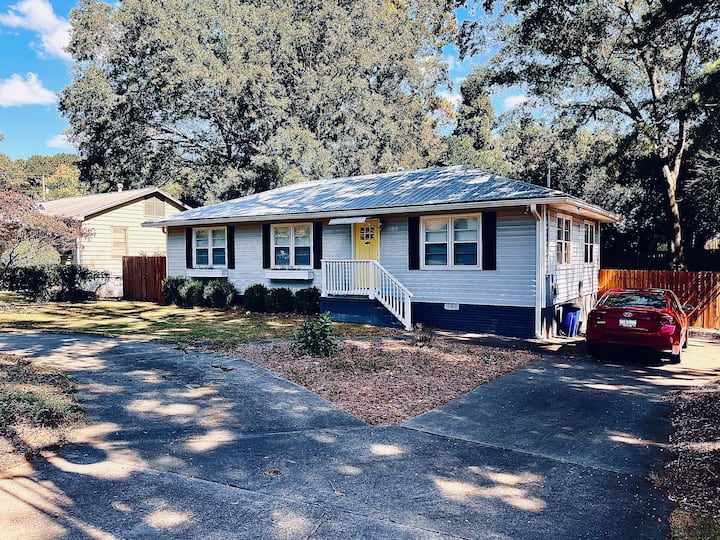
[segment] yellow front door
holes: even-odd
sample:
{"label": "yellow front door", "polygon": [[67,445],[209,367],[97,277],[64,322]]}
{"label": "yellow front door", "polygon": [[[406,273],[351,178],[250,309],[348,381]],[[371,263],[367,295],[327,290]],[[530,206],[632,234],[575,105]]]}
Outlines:
{"label": "yellow front door", "polygon": [[354,260],[378,260],[379,252],[379,220],[369,220],[364,223],[360,223],[354,224]]}

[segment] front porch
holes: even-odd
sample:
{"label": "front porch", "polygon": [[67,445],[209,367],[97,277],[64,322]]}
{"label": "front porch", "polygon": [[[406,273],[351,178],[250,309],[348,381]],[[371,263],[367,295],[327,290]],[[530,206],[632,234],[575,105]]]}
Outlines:
{"label": "front porch", "polygon": [[368,322],[376,324],[373,320],[379,320],[379,324],[395,326],[372,307],[375,301],[403,327],[408,330],[412,329],[412,293],[386,269],[375,260],[322,260],[321,267],[322,279],[321,304],[328,308],[334,307],[349,316],[355,315],[358,320],[343,319],[347,322]]}

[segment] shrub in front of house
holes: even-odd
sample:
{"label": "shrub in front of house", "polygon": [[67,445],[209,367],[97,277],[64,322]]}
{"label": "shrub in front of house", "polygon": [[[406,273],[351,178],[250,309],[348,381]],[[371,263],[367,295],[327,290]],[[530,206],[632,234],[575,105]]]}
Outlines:
{"label": "shrub in front of house", "polygon": [[261,284],[255,284],[246,288],[243,294],[242,302],[245,309],[254,312],[261,312],[265,311],[265,305],[268,288]]}
{"label": "shrub in front of house", "polygon": [[202,281],[193,279],[188,279],[180,285],[179,290],[181,305],[182,307],[191,308],[197,306],[201,306],[203,301],[204,284]]}
{"label": "shrub in front of house", "polygon": [[53,273],[52,280],[58,288],[54,295],[54,299],[58,301],[82,301],[90,298],[94,298],[95,294],[83,288],[83,286],[95,280],[107,282],[109,276],[108,272],[96,271],[74,264],[68,265],[56,265],[49,270]]}
{"label": "shrub in front of house", "polygon": [[164,281],[162,287],[162,296],[167,304],[173,304],[178,306],[182,305],[182,298],[180,292],[180,288],[183,283],[187,281],[187,279],[180,277],[167,277]]}
{"label": "shrub in front of house", "polygon": [[235,287],[227,279],[211,279],[205,284],[203,292],[203,305],[214,308],[226,308],[232,304],[234,296],[236,292]]}
{"label": "shrub in front of house", "polygon": [[3,270],[1,287],[10,291],[16,292],[26,299],[33,302],[44,299],[50,299],[50,289],[52,288],[54,279],[53,273],[47,268],[43,267],[10,267]]}
{"label": "shrub in front of house", "polygon": [[268,291],[265,301],[265,308],[268,313],[284,313],[291,312],[293,308],[293,293],[291,289],[284,287],[280,287],[278,288],[273,288]]}
{"label": "shrub in front of house", "polygon": [[301,314],[318,314],[320,311],[320,303],[321,291],[316,287],[307,287],[299,290],[295,292],[294,301],[294,307],[295,311]]}
{"label": "shrub in front of house", "polygon": [[336,340],[332,333],[332,324],[328,312],[302,322],[296,329],[290,348],[293,355],[298,356],[305,354],[327,357],[333,356],[338,352],[338,348]]}

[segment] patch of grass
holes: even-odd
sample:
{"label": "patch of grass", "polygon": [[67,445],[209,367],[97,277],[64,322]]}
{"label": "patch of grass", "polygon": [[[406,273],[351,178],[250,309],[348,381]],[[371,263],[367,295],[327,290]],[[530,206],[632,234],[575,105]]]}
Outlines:
{"label": "patch of grass", "polygon": [[[248,313],[237,309],[219,310],[204,308],[181,308],[173,305],[163,306],[148,302],[118,301],[92,301],[81,303],[23,303],[15,301],[5,302],[0,298],[0,328],[36,329],[53,331],[91,333],[112,336],[125,336],[164,339],[185,344],[200,343],[220,348],[231,349],[241,344],[261,340],[292,337],[296,327],[307,318],[299,315]],[[333,332],[340,337],[370,337],[388,335],[398,331],[366,325],[333,323]]]}
{"label": "patch of grass", "polygon": [[0,437],[5,443],[0,451],[0,471],[21,463],[23,456],[31,456],[43,448],[60,444],[66,440],[68,430],[82,422],[82,410],[73,397],[77,387],[72,379],[59,371],[39,369],[28,360],[11,355],[0,354]]}
{"label": "patch of grass", "polygon": [[683,510],[675,510],[672,514],[670,519],[671,535],[671,540],[699,540],[716,539],[720,538],[720,519],[697,515]]}

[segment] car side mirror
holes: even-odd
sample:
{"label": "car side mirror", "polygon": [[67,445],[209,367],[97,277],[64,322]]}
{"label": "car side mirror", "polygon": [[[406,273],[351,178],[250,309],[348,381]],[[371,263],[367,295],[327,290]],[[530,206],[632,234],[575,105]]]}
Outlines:
{"label": "car side mirror", "polygon": [[695,309],[695,307],[691,305],[683,305],[682,307],[682,311],[687,314],[692,313]]}

